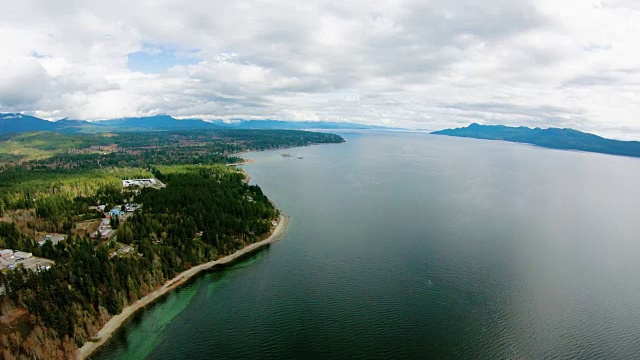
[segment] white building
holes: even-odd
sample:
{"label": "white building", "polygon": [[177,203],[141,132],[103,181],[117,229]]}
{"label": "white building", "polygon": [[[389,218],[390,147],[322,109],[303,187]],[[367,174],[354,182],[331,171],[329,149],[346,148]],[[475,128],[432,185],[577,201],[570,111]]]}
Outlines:
{"label": "white building", "polygon": [[122,180],[122,186],[125,187],[135,186],[142,187],[148,187],[156,185],[156,180],[151,178],[147,179],[136,179]]}
{"label": "white building", "polygon": [[139,205],[135,203],[130,203],[132,204],[126,204],[125,206],[125,210],[128,212],[133,212],[138,209]]}
{"label": "white building", "polygon": [[118,249],[118,252],[121,254],[125,254],[130,252],[134,250],[131,246],[125,246]]}
{"label": "white building", "polygon": [[15,253],[14,251],[14,255],[17,261],[18,260],[23,260],[28,259],[32,257],[32,253],[29,253],[20,251],[16,251]]}
{"label": "white building", "polygon": [[15,264],[14,260],[10,259],[0,258],[0,269],[5,268],[9,268],[10,266]]}
{"label": "white building", "polygon": [[9,249],[2,249],[4,250],[0,250],[0,257],[6,259],[11,259],[14,257],[14,253],[13,250]]}
{"label": "white building", "polygon": [[65,236],[60,234],[47,234],[43,239],[38,242],[40,246],[44,245],[47,241],[51,241],[52,245],[55,245],[60,242],[64,240],[65,240]]}

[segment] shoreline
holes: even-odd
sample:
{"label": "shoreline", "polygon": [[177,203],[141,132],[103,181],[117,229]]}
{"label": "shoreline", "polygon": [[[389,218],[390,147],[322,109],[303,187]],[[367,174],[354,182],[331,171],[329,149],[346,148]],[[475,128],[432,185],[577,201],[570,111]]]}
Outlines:
{"label": "shoreline", "polygon": [[227,265],[270,244],[279,239],[286,229],[289,220],[288,216],[281,214],[279,223],[271,234],[265,239],[249,245],[230,254],[213,261],[198,265],[182,272],[172,279],[166,282],[159,288],[133,303],[127,306],[118,314],[112,317],[92,338],[98,340],[94,341],[86,341],[84,345],[75,351],[76,359],[82,360],[86,359],[99,348],[106,343],[111,336],[133,315],[148,305],[153,303],[160,298],[203,271],[213,268],[219,265]]}
{"label": "shoreline", "polygon": [[254,162],[254,160],[250,159],[244,159],[243,161],[234,163],[224,164],[227,166],[239,166],[249,164]]}

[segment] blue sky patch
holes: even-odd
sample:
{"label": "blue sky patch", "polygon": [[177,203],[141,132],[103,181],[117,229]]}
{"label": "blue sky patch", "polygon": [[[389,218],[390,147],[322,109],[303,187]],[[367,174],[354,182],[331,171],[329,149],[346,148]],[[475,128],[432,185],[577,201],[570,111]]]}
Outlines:
{"label": "blue sky patch", "polygon": [[39,59],[42,58],[49,58],[52,56],[48,55],[39,53],[35,51],[33,51],[32,54],[32,56]]}
{"label": "blue sky patch", "polygon": [[199,63],[197,56],[199,50],[195,49],[184,51],[180,51],[176,49],[159,45],[144,44],[142,50],[128,54],[128,70],[146,73],[161,73],[174,66],[179,65],[189,65]]}

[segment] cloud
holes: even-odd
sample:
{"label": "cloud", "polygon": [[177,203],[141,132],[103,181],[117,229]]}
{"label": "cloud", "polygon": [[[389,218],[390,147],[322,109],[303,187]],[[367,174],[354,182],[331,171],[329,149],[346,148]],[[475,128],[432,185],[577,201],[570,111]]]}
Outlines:
{"label": "cloud", "polygon": [[168,113],[178,116],[202,116],[210,118],[267,118],[352,121],[432,129],[474,122],[566,126],[624,137],[637,137],[640,93],[640,46],[633,34],[640,32],[640,9],[634,0],[524,0],[452,0],[291,1],[277,0],[234,1],[193,0],[187,5],[178,1],[83,1],[63,0],[52,2],[25,0],[0,5],[3,16],[0,32],[0,111],[23,111],[50,118],[67,117],[93,119]]}
{"label": "cloud", "polygon": [[0,109],[4,108],[27,107],[35,107],[46,92],[49,79],[46,70],[42,67],[38,61],[32,58],[11,58],[9,59],[0,59],[0,93]]}

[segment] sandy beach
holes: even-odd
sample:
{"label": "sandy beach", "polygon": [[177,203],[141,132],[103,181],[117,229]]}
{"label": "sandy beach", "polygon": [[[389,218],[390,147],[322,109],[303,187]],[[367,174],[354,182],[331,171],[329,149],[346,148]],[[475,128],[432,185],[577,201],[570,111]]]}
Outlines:
{"label": "sandy beach", "polygon": [[202,264],[185,271],[167,282],[161,287],[130,305],[124,308],[122,312],[111,318],[93,338],[97,341],[88,341],[80,348],[76,352],[76,359],[85,359],[106,342],[110,337],[128,318],[139,310],[152,303],[159,298],[185,282],[202,271],[210,269],[217,265],[223,265],[231,263],[235,260],[262,248],[278,239],[282,234],[286,228],[289,218],[281,214],[278,224],[270,236],[263,240],[247,246],[231,254],[214,261]]}

